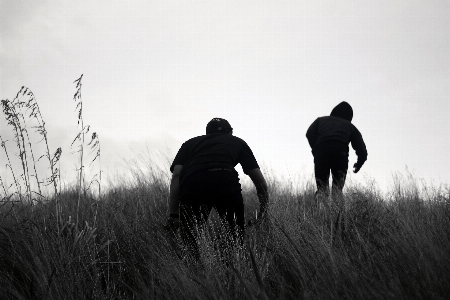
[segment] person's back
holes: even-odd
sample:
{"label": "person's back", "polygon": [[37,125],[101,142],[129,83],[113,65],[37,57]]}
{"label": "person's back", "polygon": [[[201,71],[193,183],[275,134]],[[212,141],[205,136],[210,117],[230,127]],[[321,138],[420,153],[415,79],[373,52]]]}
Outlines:
{"label": "person's back", "polygon": [[324,116],[317,119],[318,127],[316,140],[313,143],[313,147],[321,143],[334,140],[339,141],[348,145],[350,141],[350,138],[355,130],[355,126],[350,122],[344,119],[338,117],[332,116]]}
{"label": "person's back", "polygon": [[259,167],[253,154],[246,142],[239,138],[229,134],[216,133],[195,137],[185,142],[180,149],[175,160],[171,168],[171,172],[176,164],[183,164],[180,176],[180,184],[183,185],[184,179],[196,173],[213,169],[223,169],[235,172],[235,166],[240,163],[245,173],[249,170]]}

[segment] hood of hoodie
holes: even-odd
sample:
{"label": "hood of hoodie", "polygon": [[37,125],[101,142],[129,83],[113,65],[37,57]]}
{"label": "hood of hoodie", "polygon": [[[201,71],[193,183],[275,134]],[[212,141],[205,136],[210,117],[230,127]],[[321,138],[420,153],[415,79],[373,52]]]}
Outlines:
{"label": "hood of hoodie", "polygon": [[346,102],[344,101],[340,103],[335,107],[334,107],[330,115],[331,116],[332,116],[344,119],[350,122],[352,121],[353,115],[353,110],[351,106]]}

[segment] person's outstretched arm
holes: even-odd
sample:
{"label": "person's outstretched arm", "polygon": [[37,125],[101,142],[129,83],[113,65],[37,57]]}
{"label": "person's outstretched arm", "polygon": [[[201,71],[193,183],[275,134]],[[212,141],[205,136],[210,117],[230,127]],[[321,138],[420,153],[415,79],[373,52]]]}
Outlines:
{"label": "person's outstretched arm", "polygon": [[180,220],[179,215],[180,211],[179,204],[179,197],[180,193],[179,184],[179,179],[182,167],[182,165],[174,165],[170,186],[169,210],[170,215],[166,223],[165,228],[169,230],[176,231],[180,226]]}
{"label": "person's outstretched arm", "polygon": [[352,135],[350,141],[353,149],[355,150],[357,157],[357,161],[354,165],[354,173],[358,173],[361,168],[367,159],[368,154],[367,151],[366,146],[363,139],[361,134],[358,129],[354,126],[353,127]]}
{"label": "person's outstretched arm", "polygon": [[179,179],[182,167],[184,166],[180,165],[175,165],[173,171],[170,186],[170,190],[169,209],[169,213],[179,215],[179,198],[180,192],[179,183]]}
{"label": "person's outstretched arm", "polygon": [[260,210],[261,216],[262,216],[266,215],[269,201],[268,187],[264,177],[259,168],[255,168],[247,172],[247,174],[251,179],[255,186],[260,204]]}

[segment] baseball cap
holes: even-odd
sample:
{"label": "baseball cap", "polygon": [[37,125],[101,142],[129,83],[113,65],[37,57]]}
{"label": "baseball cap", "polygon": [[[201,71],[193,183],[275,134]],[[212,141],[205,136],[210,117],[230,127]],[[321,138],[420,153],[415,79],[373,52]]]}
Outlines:
{"label": "baseball cap", "polygon": [[210,121],[209,121],[206,127],[206,134],[217,133],[228,133],[232,132],[233,129],[227,120],[220,118],[214,118]]}

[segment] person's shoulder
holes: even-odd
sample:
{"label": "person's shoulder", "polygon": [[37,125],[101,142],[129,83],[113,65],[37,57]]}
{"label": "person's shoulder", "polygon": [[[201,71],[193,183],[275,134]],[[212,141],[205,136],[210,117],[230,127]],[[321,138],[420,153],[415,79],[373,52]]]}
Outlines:
{"label": "person's shoulder", "polygon": [[351,124],[353,126],[354,126],[351,122],[343,118],[338,117],[334,116],[326,116],[322,118],[326,118],[330,120],[334,120],[340,122],[340,123]]}
{"label": "person's shoulder", "polygon": [[236,141],[237,142],[238,142],[242,143],[247,144],[242,138],[232,135],[229,135],[231,138],[232,139]]}
{"label": "person's shoulder", "polygon": [[231,136],[233,140],[236,144],[238,144],[242,147],[246,148],[250,148],[250,147],[247,142],[243,139],[239,137],[235,136]]}
{"label": "person's shoulder", "polygon": [[184,142],[183,145],[188,145],[194,143],[195,143],[199,140],[205,137],[205,135],[203,135],[199,136],[193,137]]}
{"label": "person's shoulder", "polygon": [[187,142],[192,141],[196,141],[205,137],[207,136],[205,135],[201,135],[199,136],[193,137],[188,140],[187,141]]}
{"label": "person's shoulder", "polygon": [[335,117],[329,116],[320,116],[322,117],[318,117],[315,121],[317,122],[329,120],[335,119]]}
{"label": "person's shoulder", "polygon": [[316,118],[312,124],[311,126],[315,125],[316,126],[320,126],[320,124],[325,123],[328,121],[333,120],[333,117],[327,116],[322,116],[317,118]]}

